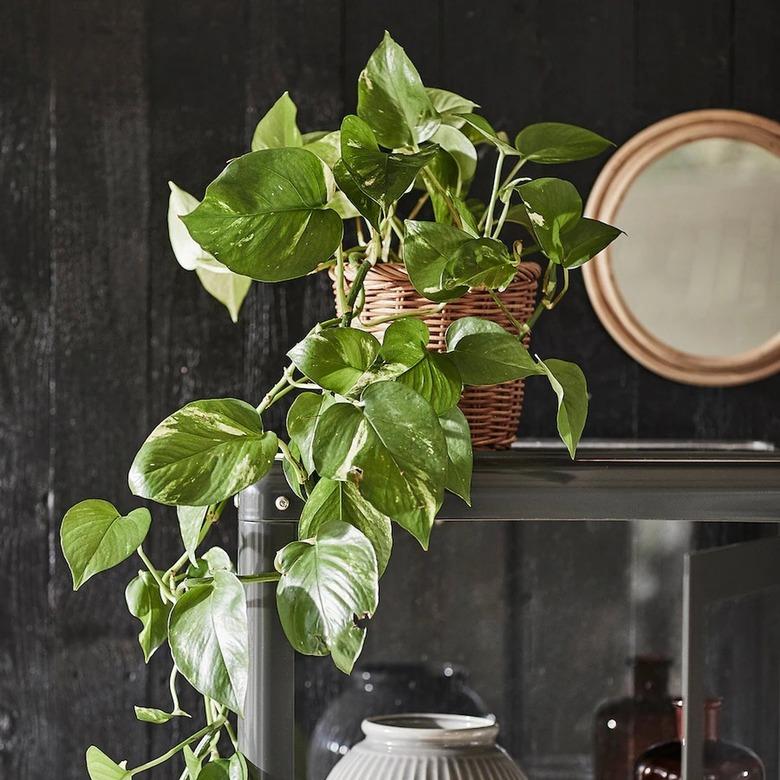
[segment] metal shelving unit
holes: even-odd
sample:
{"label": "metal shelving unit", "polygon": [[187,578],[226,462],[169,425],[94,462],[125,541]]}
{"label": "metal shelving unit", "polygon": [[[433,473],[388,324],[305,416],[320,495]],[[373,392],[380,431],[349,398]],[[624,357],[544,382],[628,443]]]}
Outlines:
{"label": "metal shelving unit", "polygon": [[[780,455],[767,445],[713,445],[703,448],[688,444],[658,443],[642,446],[593,442],[584,446],[573,463],[561,448],[538,442],[505,452],[476,455],[471,507],[448,495],[438,522],[508,521],[677,520],[691,522],[780,522]],[[686,707],[685,777],[701,777],[702,723],[697,716],[703,704],[703,610],[711,601],[780,585],[780,539],[773,538],[686,555],[684,602],[683,697],[691,706]],[[271,586],[253,585],[248,590],[252,658],[245,718],[239,726],[242,749],[268,780],[293,779],[294,655],[281,632]],[[241,493],[239,503],[239,564],[242,574],[271,568],[275,550],[294,538],[301,502],[293,495],[278,466],[261,481]]]}

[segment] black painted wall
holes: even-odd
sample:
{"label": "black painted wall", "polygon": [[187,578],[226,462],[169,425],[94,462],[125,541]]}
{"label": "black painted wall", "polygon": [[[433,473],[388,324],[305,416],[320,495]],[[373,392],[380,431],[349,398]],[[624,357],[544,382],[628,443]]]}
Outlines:
{"label": "black painted wall", "polygon": [[[461,0],[375,2],[294,0],[5,0],[0,6],[0,606],[0,778],[82,778],[84,745],[95,742],[135,762],[165,746],[160,732],[134,725],[131,705],[155,703],[164,693],[164,667],[144,668],[121,593],[133,570],[129,563],[74,595],[58,544],[58,523],[67,506],[90,495],[130,506],[125,475],[134,450],[154,423],[191,398],[228,395],[257,399],[275,377],[287,348],[332,306],[325,281],[313,279],[254,290],[237,327],[176,263],[168,247],[165,217],[168,178],[198,194],[228,158],[245,149],[257,118],[285,88],[297,101],[304,130],[336,126],[341,115],[354,107],[356,75],[385,27],[407,48],[427,83],[453,89],[477,100],[498,127],[511,130],[544,119],[577,122],[620,142],[659,118],[698,107],[734,107],[776,117],[780,108],[780,6],[773,0],[495,0],[489,3]],[[593,394],[588,435],[597,437],[780,439],[780,418],[775,411],[780,377],[742,388],[705,390],[670,383],[645,371],[620,351],[598,324],[578,279],[564,306],[546,321],[536,340],[538,351],[581,362]],[[531,387],[520,434],[529,437],[553,434],[550,401]],[[157,525],[150,553],[161,562],[171,555],[178,534],[172,516]],[[601,160],[564,171],[586,189],[595,177]],[[230,546],[236,528],[228,518],[219,533]]]}

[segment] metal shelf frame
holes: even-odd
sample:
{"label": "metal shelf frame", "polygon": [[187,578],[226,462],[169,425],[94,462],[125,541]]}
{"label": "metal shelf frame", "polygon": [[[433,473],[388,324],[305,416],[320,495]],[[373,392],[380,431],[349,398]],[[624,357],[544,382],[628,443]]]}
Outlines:
{"label": "metal shelf frame", "polygon": [[[754,450],[620,447],[587,446],[574,462],[559,447],[532,447],[496,453],[478,453],[475,458],[471,508],[453,496],[447,496],[437,522],[502,521],[587,521],[676,520],[690,522],[780,522],[780,455],[767,447]],[[294,776],[294,654],[284,637],[276,612],[273,585],[253,585],[248,587],[249,629],[252,638],[249,689],[244,718],[239,722],[241,747],[264,780],[292,780]],[[780,586],[780,540],[770,539],[687,555],[684,588],[684,697],[694,704],[702,697],[702,609],[714,598],[739,594],[760,587]],[[272,569],[275,550],[293,539],[302,504],[287,485],[279,463],[265,478],[239,494],[239,572],[250,573]],[[685,761],[689,773],[700,763],[700,723],[688,707]],[[711,582],[720,581],[716,594]]]}

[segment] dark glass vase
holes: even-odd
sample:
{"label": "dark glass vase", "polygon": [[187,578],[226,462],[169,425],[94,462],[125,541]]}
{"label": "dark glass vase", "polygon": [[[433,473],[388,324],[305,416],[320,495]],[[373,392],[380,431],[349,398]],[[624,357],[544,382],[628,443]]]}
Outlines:
{"label": "dark glass vase", "polygon": [[[765,772],[763,764],[759,757],[747,748],[719,740],[719,713],[721,704],[720,700],[712,699],[705,704],[705,720],[703,758],[703,780],[765,780]],[[635,780],[679,780],[682,776],[682,745],[679,739],[652,747],[638,759],[635,770]],[[682,734],[681,717],[678,717],[678,733]],[[680,716],[682,711],[681,702],[677,702]]]}
{"label": "dark glass vase", "polygon": [[604,703],[597,709],[594,720],[594,780],[632,780],[635,761],[651,745],[675,739],[677,735],[674,702],[668,691],[669,659],[649,656],[640,656],[632,660],[633,668],[634,690],[632,696]]}
{"label": "dark glass vase", "polygon": [[353,671],[342,694],[329,705],[315,726],[309,747],[307,767],[307,780],[324,780],[338,761],[351,747],[364,738],[360,726],[365,717],[413,712],[430,712],[484,716],[490,714],[484,702],[467,684],[467,673],[461,668],[448,664],[422,664],[363,665]]}

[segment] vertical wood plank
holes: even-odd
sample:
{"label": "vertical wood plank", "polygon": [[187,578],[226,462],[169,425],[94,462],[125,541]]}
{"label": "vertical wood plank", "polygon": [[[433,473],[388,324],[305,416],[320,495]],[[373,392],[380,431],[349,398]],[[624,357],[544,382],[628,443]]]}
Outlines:
{"label": "vertical wood plank", "polygon": [[0,505],[3,509],[0,543],[0,671],[0,777],[29,778],[51,776],[54,770],[50,731],[55,725],[49,706],[49,692],[52,682],[47,663],[49,617],[47,595],[49,567],[49,457],[52,345],[50,302],[50,99],[48,50],[39,43],[48,36],[48,2],[0,4],[0,235],[0,383]]}
{"label": "vertical wood plank", "polygon": [[55,335],[53,442],[53,518],[49,599],[53,620],[50,653],[52,679],[56,681],[49,735],[56,760],[55,775],[66,780],[84,777],[84,749],[90,744],[101,745],[118,759],[138,760],[145,754],[144,730],[137,729],[131,706],[143,702],[146,675],[136,639],[137,629],[124,604],[123,590],[136,565],[129,562],[89,583],[81,592],[72,595],[67,568],[56,544],[58,523],[67,507],[88,496],[109,498],[124,509],[139,503],[130,497],[126,482],[127,468],[144,432],[146,411],[148,134],[145,82],[145,5],[112,1],[83,0],[74,4],[51,4],[51,54],[56,92],[54,115],[56,179],[51,211],[54,227],[52,241]]}
{"label": "vertical wood plank", "polygon": [[780,115],[780,43],[777,38],[780,27],[780,6],[773,2],[752,3],[747,0],[733,0],[733,44],[731,70],[733,105],[737,108],[757,113],[777,120]]}
{"label": "vertical wood plank", "polygon": [[[227,160],[248,151],[244,130],[248,32],[246,27],[248,3],[224,0],[220,2],[195,0],[185,3],[152,3],[148,20],[150,128],[150,278],[149,291],[150,353],[149,376],[150,413],[146,423],[147,430],[186,402],[202,397],[242,397],[244,307],[238,325],[233,324],[226,309],[203,290],[195,272],[187,272],[178,265],[169,244],[167,225],[168,180],[172,180],[200,199],[207,184],[220,173]],[[179,684],[183,705],[195,720],[177,719],[168,727],[149,729],[149,754],[159,754],[192,731],[203,716],[198,698],[183,680]],[[175,513],[171,508],[155,506],[156,525],[151,547],[153,559],[167,565],[180,555],[181,545]],[[162,650],[149,666],[148,700],[154,707],[168,703],[169,653]],[[234,555],[236,544],[235,512],[228,506],[218,527],[211,533],[206,546],[217,543]],[[176,760],[154,771],[162,778],[178,779],[181,768]]]}

